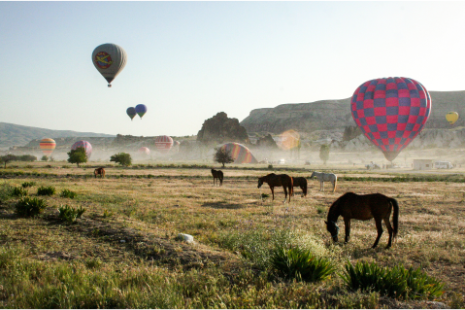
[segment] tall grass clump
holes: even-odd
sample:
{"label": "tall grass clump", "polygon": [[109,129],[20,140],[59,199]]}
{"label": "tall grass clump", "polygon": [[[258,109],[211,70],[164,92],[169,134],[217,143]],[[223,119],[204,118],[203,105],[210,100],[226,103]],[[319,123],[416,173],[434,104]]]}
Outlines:
{"label": "tall grass clump", "polygon": [[20,187],[14,187],[12,193],[13,196],[18,197],[27,196],[28,194],[28,193],[27,189]]}
{"label": "tall grass clump", "polygon": [[0,189],[0,201],[2,201],[6,200],[12,196],[13,196],[13,193],[14,187],[9,184],[6,182],[5,182],[1,184]]}
{"label": "tall grass clump", "polygon": [[33,198],[29,197],[24,197],[20,201],[19,200],[15,206],[16,210],[16,214],[20,216],[27,217],[35,217],[37,216],[43,212],[47,206],[46,202],[42,199],[40,199],[36,197]]}
{"label": "tall grass clump", "polygon": [[[248,229],[244,231],[227,232],[219,236],[219,245],[234,252],[239,252],[242,256],[251,261],[260,269],[268,269],[271,265],[271,258],[274,254],[275,250],[280,247],[287,248],[297,248],[309,250],[318,257],[324,256],[326,252],[324,245],[312,236],[299,231],[285,229],[279,230],[269,229],[262,227],[248,227]],[[253,226],[253,224],[245,224]]]}
{"label": "tall grass clump", "polygon": [[78,218],[80,218],[85,211],[85,209],[81,207],[79,209],[71,207],[67,205],[63,205],[65,206],[60,206],[58,209],[59,213],[59,217],[62,221],[68,223],[66,224],[70,224],[75,223]]}
{"label": "tall grass clump", "polygon": [[31,187],[36,185],[36,182],[32,181],[28,181],[30,182],[24,182],[22,183],[22,187],[25,188]]}
{"label": "tall grass clump", "polygon": [[60,196],[64,198],[68,198],[72,199],[76,198],[77,194],[76,193],[72,191],[67,189],[63,189],[60,195]]}
{"label": "tall grass clump", "polygon": [[443,294],[443,283],[433,277],[428,276],[419,269],[415,270],[411,267],[407,269],[401,265],[397,265],[391,269],[379,267],[376,263],[359,262],[354,266],[350,263],[346,263],[344,275],[340,275],[348,287],[354,290],[371,291],[377,291],[384,295],[395,298],[414,299],[438,297]]}
{"label": "tall grass clump", "polygon": [[277,247],[271,257],[271,264],[274,269],[277,270],[280,275],[288,279],[297,279],[298,281],[313,282],[321,281],[329,278],[331,274],[335,272],[336,268],[331,261],[323,257],[317,258],[308,250],[297,248],[293,248]]}
{"label": "tall grass clump", "polygon": [[41,196],[51,196],[55,194],[55,187],[51,186],[42,186],[38,188],[38,190],[37,195]]}

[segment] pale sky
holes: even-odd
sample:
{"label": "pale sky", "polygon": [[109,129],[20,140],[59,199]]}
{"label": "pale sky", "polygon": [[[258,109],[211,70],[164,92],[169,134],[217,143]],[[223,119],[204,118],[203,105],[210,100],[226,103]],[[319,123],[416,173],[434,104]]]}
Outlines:
{"label": "pale sky", "polygon": [[[416,79],[430,91],[465,90],[465,17],[465,2],[414,2],[0,2],[0,121],[44,128],[143,136],[168,135],[176,136],[197,134],[205,120],[222,111],[242,121],[253,109],[274,107],[280,104],[310,102],[318,100],[349,98],[360,84],[376,77],[401,76]],[[91,55],[94,48],[103,43],[114,43],[124,48],[128,56],[127,65],[108,88],[105,80],[92,64]],[[142,120],[137,115],[132,122],[126,114],[126,108],[144,103],[149,110]]]}

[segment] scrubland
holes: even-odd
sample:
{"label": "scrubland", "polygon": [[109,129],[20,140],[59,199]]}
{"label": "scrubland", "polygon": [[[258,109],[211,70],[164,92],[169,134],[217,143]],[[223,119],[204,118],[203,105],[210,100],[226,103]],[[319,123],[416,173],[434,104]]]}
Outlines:
{"label": "scrubland", "polygon": [[[94,179],[93,168],[104,164],[90,163],[78,168],[61,162],[24,164],[0,170],[0,307],[9,308],[438,308],[463,308],[465,304],[465,191],[463,175],[417,175],[408,170],[393,173],[388,170],[370,172],[351,166],[334,169],[340,178],[335,194],[330,191],[330,184],[325,184],[325,191],[320,193],[318,181],[309,179],[309,195],[301,199],[298,187],[290,203],[283,204],[283,190],[277,188],[274,202],[266,183],[261,191],[270,196],[262,202],[257,185],[257,177],[273,172],[309,177],[311,169],[291,166],[273,170],[264,165],[237,165],[224,169],[225,179],[222,187],[214,186],[209,169],[204,165],[140,165],[130,168],[107,167],[107,179]],[[362,194],[379,192],[398,200],[400,207],[399,236],[391,249],[385,249],[388,237],[386,228],[377,249],[370,249],[377,235],[374,221],[352,221],[350,243],[333,244],[324,224],[329,206],[341,195],[349,191]],[[432,298],[393,298],[377,291],[353,291],[341,278],[347,263],[370,262],[389,268],[399,265],[416,268],[444,284],[443,295]],[[284,279],[270,265],[270,258],[277,243],[308,249],[317,257],[324,257],[336,267],[336,272],[323,281],[309,283],[298,279]],[[33,218],[18,217],[14,205],[21,199],[11,194],[11,188],[21,187],[24,182],[36,182],[27,189],[27,196],[36,197],[38,187],[53,186],[56,190],[54,195],[41,197],[49,205],[40,216]],[[62,205],[85,209],[84,214],[73,225],[60,221],[57,209]],[[195,243],[189,244],[177,239],[179,232],[193,235]],[[77,193],[74,199],[59,196],[64,189]],[[344,237],[343,221],[340,217],[340,241]]]}

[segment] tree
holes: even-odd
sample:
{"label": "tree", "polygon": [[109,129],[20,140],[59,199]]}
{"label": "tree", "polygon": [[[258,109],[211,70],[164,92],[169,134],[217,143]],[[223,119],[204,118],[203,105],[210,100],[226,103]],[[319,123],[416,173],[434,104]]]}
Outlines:
{"label": "tree", "polygon": [[231,151],[227,151],[223,148],[219,148],[215,154],[214,159],[215,162],[221,163],[223,168],[225,167],[225,164],[234,162],[234,160],[232,156]]}
{"label": "tree", "polygon": [[130,155],[130,154],[122,152],[116,154],[111,156],[110,161],[116,162],[117,163],[123,166],[130,166],[132,163],[132,159]]}
{"label": "tree", "polygon": [[326,163],[329,158],[330,146],[325,144],[323,144],[322,146],[321,144],[319,156],[322,161],[323,159],[323,161],[326,166]]}
{"label": "tree", "polygon": [[74,150],[71,150],[71,151],[67,153],[69,157],[68,160],[69,163],[76,163],[78,168],[80,163],[84,163],[88,160],[86,152],[84,148],[85,147],[79,147]]}
{"label": "tree", "polygon": [[245,143],[249,143],[248,135],[246,129],[240,125],[238,119],[234,118],[228,118],[227,114],[223,112],[219,112],[214,116],[212,118],[205,120],[200,131],[198,132],[197,137],[197,141],[206,144],[215,143],[215,144],[234,141],[235,142]]}
{"label": "tree", "polygon": [[8,155],[0,156],[0,162],[3,162],[4,164],[4,168],[6,168],[7,163],[12,162],[10,161],[14,161],[18,159],[15,155],[11,154],[6,154]]}

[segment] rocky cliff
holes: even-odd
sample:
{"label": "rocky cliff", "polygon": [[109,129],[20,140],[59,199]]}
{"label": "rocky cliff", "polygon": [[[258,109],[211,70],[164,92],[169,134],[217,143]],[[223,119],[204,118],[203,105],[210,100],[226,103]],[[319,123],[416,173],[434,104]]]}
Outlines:
{"label": "rocky cliff", "polygon": [[[251,111],[249,116],[242,121],[241,125],[245,127],[249,133],[254,132],[269,132],[278,134],[290,129],[308,133],[316,130],[343,129],[346,127],[355,125],[350,112],[350,98],[338,100],[325,100],[307,103],[291,104],[285,104],[272,108],[255,109]],[[458,112],[460,117],[453,127],[465,126],[465,91],[431,91],[430,93],[432,100],[432,111],[429,119],[424,129],[448,129],[452,126],[446,121],[445,116],[448,112],[453,111]]]}

